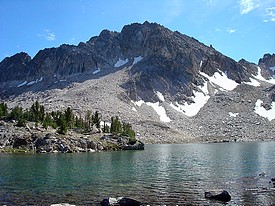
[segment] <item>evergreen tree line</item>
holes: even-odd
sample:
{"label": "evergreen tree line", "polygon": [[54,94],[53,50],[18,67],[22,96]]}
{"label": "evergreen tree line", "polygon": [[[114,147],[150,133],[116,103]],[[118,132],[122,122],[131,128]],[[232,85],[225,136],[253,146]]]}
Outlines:
{"label": "evergreen tree line", "polygon": [[31,107],[25,110],[22,107],[16,106],[9,111],[6,103],[0,103],[0,119],[15,120],[17,121],[17,126],[26,126],[26,121],[32,122],[41,123],[46,130],[50,126],[57,130],[61,134],[66,134],[69,129],[80,129],[86,132],[92,131],[93,126],[105,133],[119,134],[130,137],[135,142],[135,133],[131,125],[132,124],[121,122],[117,116],[111,118],[111,123],[110,127],[105,121],[101,129],[101,115],[97,110],[93,115],[91,111],[87,111],[84,118],[74,115],[73,110],[69,107],[63,112],[59,111],[45,112],[45,107],[36,101]]}

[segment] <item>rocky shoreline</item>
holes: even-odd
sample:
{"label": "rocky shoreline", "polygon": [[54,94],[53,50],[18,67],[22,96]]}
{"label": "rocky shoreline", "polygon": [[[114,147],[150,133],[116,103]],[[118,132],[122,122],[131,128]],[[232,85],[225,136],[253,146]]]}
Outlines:
{"label": "rocky shoreline", "polygon": [[177,138],[170,141],[165,140],[161,141],[161,139],[155,142],[151,139],[146,137],[141,137],[133,143],[129,143],[129,137],[119,135],[107,134],[101,132],[94,128],[91,132],[81,133],[75,130],[71,130],[65,135],[57,133],[55,129],[45,129],[41,126],[37,125],[34,123],[29,123],[24,127],[17,127],[15,122],[0,121],[0,153],[49,153],[69,153],[92,152],[126,150],[144,150],[146,144],[162,144],[185,143],[214,143],[237,142],[266,141],[274,141],[274,138],[254,138],[244,139],[236,137],[216,136],[203,136],[196,138]]}
{"label": "rocky shoreline", "polygon": [[129,137],[118,135],[107,134],[99,132],[98,130],[87,133],[79,133],[74,130],[70,130],[67,135],[63,135],[58,133],[53,129],[47,129],[47,130],[40,126],[36,126],[32,123],[26,125],[26,127],[19,127],[15,126],[16,122],[10,122],[0,121],[0,152],[11,153],[15,152],[32,153],[71,153],[88,152],[105,151],[128,150],[144,150],[144,143],[138,140],[134,142],[130,142]]}

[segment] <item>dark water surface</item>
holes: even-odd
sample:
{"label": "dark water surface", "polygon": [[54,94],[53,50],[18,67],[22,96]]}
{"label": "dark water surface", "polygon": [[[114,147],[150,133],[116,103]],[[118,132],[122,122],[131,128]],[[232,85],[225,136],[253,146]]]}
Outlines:
{"label": "dark water surface", "polygon": [[[123,196],[135,198],[149,205],[222,205],[222,203],[210,201],[204,198],[204,192],[209,190],[216,191],[227,190],[233,198],[227,205],[275,205],[275,195],[274,186],[270,182],[271,177],[275,177],[275,142],[258,142],[256,143],[232,143],[210,144],[196,144],[146,145],[145,151],[127,151],[92,153],[74,154],[40,154],[30,155],[0,154],[0,205],[47,205],[64,202],[79,205],[95,205],[105,197],[118,197]],[[266,176],[258,176],[264,172]]]}

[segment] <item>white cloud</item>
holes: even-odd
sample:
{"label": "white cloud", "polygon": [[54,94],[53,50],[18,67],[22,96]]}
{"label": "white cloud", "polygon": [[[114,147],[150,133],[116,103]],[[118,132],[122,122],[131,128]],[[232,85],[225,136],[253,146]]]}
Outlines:
{"label": "white cloud", "polygon": [[236,29],[228,28],[227,31],[229,34],[236,32]]}
{"label": "white cloud", "polygon": [[[265,9],[266,15],[266,16],[270,18],[270,21],[275,21],[275,7],[269,7],[271,8],[267,8]],[[269,20],[264,21],[266,22]]]}
{"label": "white cloud", "polygon": [[204,0],[204,3],[208,6],[213,6],[217,3],[213,0]]}
{"label": "white cloud", "polygon": [[246,14],[259,7],[261,6],[253,0],[240,0],[240,13],[242,14]]}
{"label": "white cloud", "polygon": [[49,29],[45,29],[42,34],[38,34],[37,36],[43,38],[48,41],[54,41],[56,37],[55,33],[51,32]]}

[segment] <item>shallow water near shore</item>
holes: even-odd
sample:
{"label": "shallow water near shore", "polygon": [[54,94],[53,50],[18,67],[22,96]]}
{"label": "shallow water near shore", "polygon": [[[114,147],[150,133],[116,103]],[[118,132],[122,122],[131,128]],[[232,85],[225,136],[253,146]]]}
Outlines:
{"label": "shallow water near shore", "polygon": [[145,151],[124,151],[93,153],[71,154],[36,154],[32,155],[0,154],[0,205],[48,205],[64,202],[77,205],[96,205],[105,197],[117,197],[124,196],[133,198],[150,205],[222,205],[222,203],[205,199],[204,191],[214,191],[219,192],[226,189],[231,195],[233,199],[226,205],[275,205],[275,195],[274,186],[270,181],[275,175],[275,142],[252,142],[250,143],[189,144],[178,144],[146,145]]}

